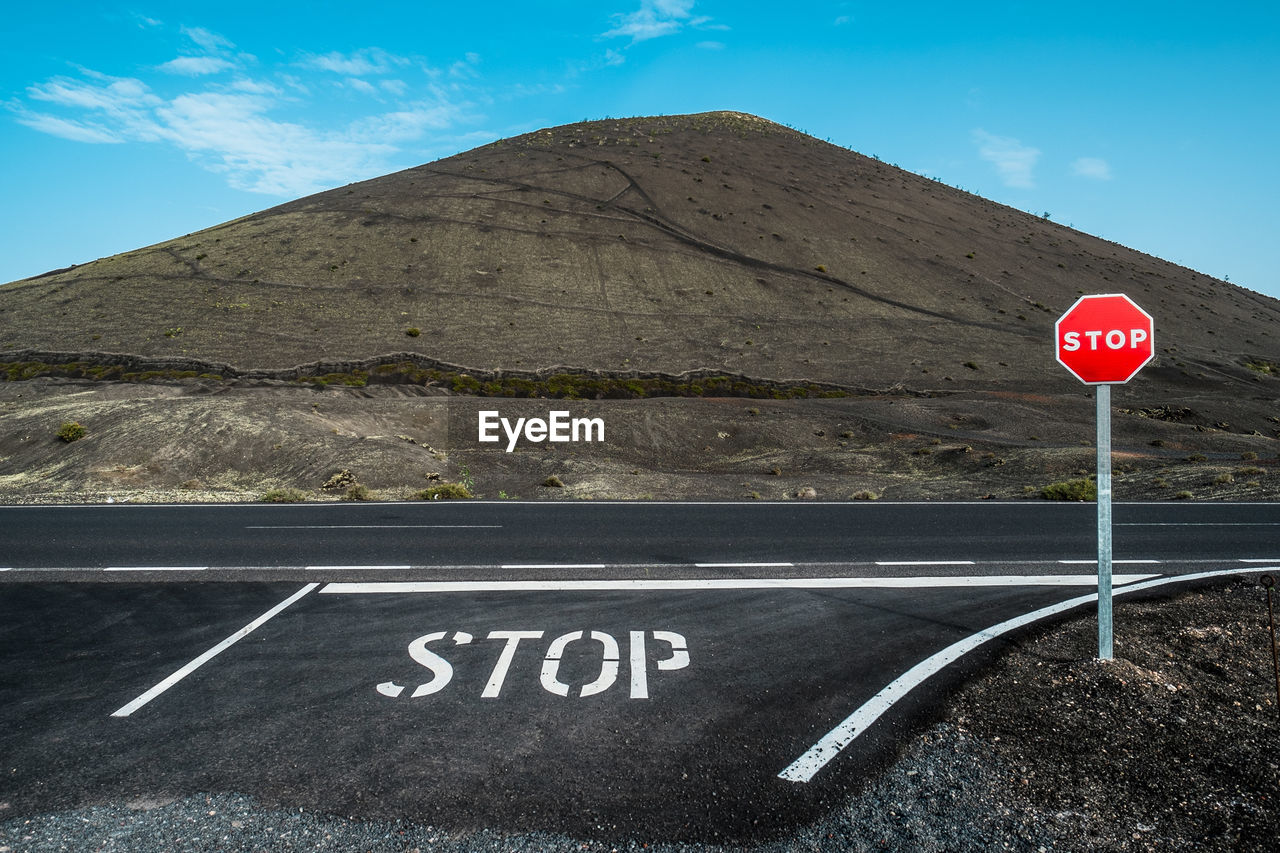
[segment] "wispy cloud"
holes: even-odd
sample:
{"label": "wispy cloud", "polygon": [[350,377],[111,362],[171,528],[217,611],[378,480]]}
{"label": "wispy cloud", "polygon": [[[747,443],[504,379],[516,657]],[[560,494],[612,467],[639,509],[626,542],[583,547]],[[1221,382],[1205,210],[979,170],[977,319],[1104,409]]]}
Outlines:
{"label": "wispy cloud", "polygon": [[228,60],[220,57],[206,56],[182,56],[169,61],[157,67],[161,71],[189,76],[197,76],[218,73],[233,69],[236,65]]}
{"label": "wispy cloud", "polygon": [[[607,38],[629,37],[632,44],[676,33],[695,20],[692,16],[693,0],[642,0],[640,8],[632,13],[617,13],[613,15],[615,26],[602,35]],[[700,17],[696,19],[699,26],[711,20],[706,17]]]}
{"label": "wispy cloud", "polygon": [[979,156],[994,166],[1003,183],[1009,187],[1024,189],[1034,188],[1033,170],[1041,153],[1039,149],[1022,144],[1018,139],[993,135],[981,129],[975,129],[972,134],[974,142],[978,147]]}
{"label": "wispy cloud", "polygon": [[1104,181],[1111,180],[1112,176],[1109,164],[1106,160],[1094,157],[1082,157],[1077,159],[1071,164],[1072,172],[1075,176]]}
{"label": "wispy cloud", "polygon": [[704,41],[697,43],[696,47],[708,50],[723,50],[726,46],[723,42],[717,41]]}
{"label": "wispy cloud", "polygon": [[[87,69],[28,86],[25,98],[6,105],[19,123],[39,132],[82,143],[149,143],[173,146],[205,169],[224,175],[230,186],[247,191],[290,197],[385,173],[401,165],[394,161],[410,145],[418,152],[469,119],[468,94],[480,57],[468,53],[455,68],[457,79],[447,89],[434,82],[431,70],[377,48],[307,56],[302,61],[257,74],[246,72],[255,61],[234,53],[235,45],[224,37],[201,28],[182,29],[188,54],[147,70],[200,78],[186,82],[163,74],[147,81],[136,76],[115,77]],[[375,112],[334,122],[325,111],[313,110],[313,93],[337,85],[362,96],[356,103],[373,104]],[[300,66],[337,77],[317,86],[291,72]],[[393,71],[419,73],[416,80],[404,76],[377,78]]]}
{"label": "wispy cloud", "polygon": [[377,48],[368,48],[345,54],[336,51],[320,55],[308,55],[298,64],[302,67],[331,72],[350,77],[359,77],[387,74],[411,64],[411,59],[392,54]]}

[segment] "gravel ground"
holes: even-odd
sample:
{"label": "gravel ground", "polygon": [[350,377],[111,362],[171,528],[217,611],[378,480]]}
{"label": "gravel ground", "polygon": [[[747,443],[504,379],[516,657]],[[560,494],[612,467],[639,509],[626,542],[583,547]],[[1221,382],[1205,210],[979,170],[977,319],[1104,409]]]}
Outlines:
{"label": "gravel ground", "polygon": [[67,812],[11,819],[0,825],[0,851],[543,851],[862,851],[1117,850],[1273,851],[1280,836],[1280,726],[1266,623],[1266,593],[1251,579],[1185,592],[1173,599],[1117,600],[1115,661],[1097,662],[1095,621],[1084,616],[1031,632],[956,695],[939,722],[909,742],[895,763],[822,820],[785,837],[742,848],[668,843],[642,838],[623,844],[540,834],[462,833],[417,824],[359,821],[317,814],[261,809],[248,797],[220,793],[172,801],[101,805]]}

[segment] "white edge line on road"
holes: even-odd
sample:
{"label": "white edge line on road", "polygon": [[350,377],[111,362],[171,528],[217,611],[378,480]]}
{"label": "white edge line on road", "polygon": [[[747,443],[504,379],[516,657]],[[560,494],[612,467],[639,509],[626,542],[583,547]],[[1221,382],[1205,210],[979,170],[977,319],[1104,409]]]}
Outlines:
{"label": "white edge line on road", "polygon": [[1267,559],[1245,558],[1241,558],[1238,562],[1250,564],[1280,563],[1280,559]]}
{"label": "white edge line on road", "polygon": [[408,570],[412,568],[410,565],[314,565],[305,567],[305,571],[379,571]]}
{"label": "white edge line on road", "polygon": [[[883,714],[918,685],[964,655],[990,640],[1029,624],[1097,600],[1096,592],[1033,611],[998,624],[952,644],[910,668],[856,710],[778,775],[781,779],[797,782],[807,782]],[[1167,584],[1242,573],[1245,569],[1228,569],[1160,578],[1131,585],[1115,591],[1116,595],[1148,589]]]}
{"label": "white edge line on road", "polygon": [[184,666],[153,687],[110,715],[114,717],[127,717],[144,706],[214,657],[265,623],[317,587],[319,583],[310,583],[235,633]]}
{"label": "white edge line on road", "polygon": [[698,568],[743,568],[766,567],[779,567],[794,568],[794,563],[788,562],[726,562],[722,563],[695,563],[694,566]]}
{"label": "white edge line on road", "polygon": [[208,566],[128,566],[126,567],[106,567],[102,571],[111,572],[147,572],[151,571],[158,572],[199,571],[204,571],[208,570]]}
{"label": "white edge line on road", "polygon": [[[767,589],[869,589],[1031,586],[1091,586],[1097,583],[1096,575],[1023,575],[1007,576],[828,578],[737,578],[669,579],[479,581],[334,582],[327,583],[320,594],[391,594],[479,592],[617,591],[742,590]],[[1120,586],[1147,579],[1154,575],[1113,575],[1113,584]]]}

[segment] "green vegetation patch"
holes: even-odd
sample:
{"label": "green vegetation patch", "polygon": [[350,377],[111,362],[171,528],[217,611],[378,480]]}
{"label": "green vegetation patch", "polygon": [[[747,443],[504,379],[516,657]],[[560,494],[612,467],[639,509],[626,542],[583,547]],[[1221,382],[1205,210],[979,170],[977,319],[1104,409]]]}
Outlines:
{"label": "green vegetation patch", "polygon": [[77,422],[64,422],[60,427],[57,433],[57,437],[65,442],[70,443],[78,440],[84,437],[87,433],[87,429]]}
{"label": "green vegetation patch", "polygon": [[280,503],[304,502],[307,498],[306,494],[297,489],[291,488],[273,488],[262,494],[259,499],[261,502]]}
{"label": "green vegetation patch", "polygon": [[1097,497],[1097,487],[1095,482],[1087,477],[1053,483],[1041,489],[1041,495],[1044,499],[1051,500],[1076,501],[1094,501]]}
{"label": "green vegetation patch", "polygon": [[[481,397],[562,399],[572,400],[728,397],[783,400],[849,397],[850,392],[837,387],[810,382],[780,383],[720,374],[679,376],[611,376],[602,374],[563,372],[544,376],[534,373],[509,373],[475,374],[445,367],[431,367],[408,361],[372,365],[367,369],[322,372],[250,371],[243,375],[249,378],[276,378],[322,387],[333,385],[364,387],[369,384],[408,384],[442,386],[457,394]],[[22,381],[46,376],[105,381],[135,382],[201,380],[229,381],[240,377],[206,370],[147,367],[145,360],[127,366],[85,360],[53,364],[37,361],[0,362],[0,378],[9,381]]]}
{"label": "green vegetation patch", "polygon": [[471,499],[474,495],[461,483],[444,483],[415,493],[412,498],[423,500],[466,499]]}

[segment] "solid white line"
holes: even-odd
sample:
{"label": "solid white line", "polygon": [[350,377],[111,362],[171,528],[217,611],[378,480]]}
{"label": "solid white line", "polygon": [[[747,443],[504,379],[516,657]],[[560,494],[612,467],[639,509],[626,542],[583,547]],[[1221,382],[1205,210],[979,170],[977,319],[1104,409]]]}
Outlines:
{"label": "solid white line", "polygon": [[505,570],[534,569],[591,569],[595,570],[607,568],[605,564],[556,564],[504,564],[500,567]]}
{"label": "solid white line", "polygon": [[884,566],[935,566],[958,565],[975,565],[974,561],[964,560],[958,560],[956,561],[876,561],[875,565]]}
{"label": "solid white line", "polygon": [[700,568],[740,568],[763,567],[794,567],[794,563],[788,562],[727,562],[725,563],[694,563],[695,567]]}
{"label": "solid white line", "polygon": [[[1031,623],[1097,600],[1097,593],[1092,593],[1033,611],[998,624],[952,644],[917,664],[894,680],[856,710],[777,776],[788,781],[807,782],[820,770],[898,701],[921,683],[951,663],[990,640]],[[1116,595],[1147,589],[1167,584],[1241,573],[1239,568],[1153,579],[1115,591]]]}
{"label": "solid white line", "polygon": [[1280,563],[1280,559],[1268,559],[1246,558],[1241,558],[1238,562],[1253,564]]}
{"label": "solid white line", "polygon": [[407,570],[412,567],[408,565],[314,565],[305,567],[305,571],[372,571],[395,570]]}
{"label": "solid white line", "polygon": [[[381,594],[487,592],[612,591],[746,590],[761,589],[878,589],[1034,586],[1092,586],[1097,584],[1096,575],[1022,575],[1017,576],[893,577],[861,578],[763,578],[568,580],[478,581],[335,582],[326,584],[320,594]],[[1130,584],[1153,575],[1113,575],[1113,583],[1118,585]]]}
{"label": "solid white line", "polygon": [[338,529],[494,529],[501,528],[502,525],[433,524],[424,524],[418,525],[408,524],[404,525],[382,524],[350,524],[348,525],[256,525],[246,526],[245,529],[279,530]]}
{"label": "solid white line", "polygon": [[[1153,565],[1160,564],[1161,560],[1149,559],[1127,559],[1123,560],[1113,560],[1112,563],[1116,565],[1123,564],[1148,564]],[[1061,564],[1072,565],[1096,565],[1098,561],[1095,559],[1089,559],[1085,560],[1058,560],[1057,562]]]}
{"label": "solid white line", "polygon": [[127,717],[166,691],[175,684],[223,651],[253,631],[317,587],[318,583],[310,583],[288,598],[209,650],[193,660],[141,695],[111,714],[112,717]]}
{"label": "solid white line", "polygon": [[159,572],[182,571],[204,571],[209,568],[205,566],[183,566],[179,567],[169,566],[132,566],[128,567],[107,567],[102,570],[106,572],[147,572],[152,571]]}
{"label": "solid white line", "polygon": [[1173,522],[1162,522],[1140,523],[1117,523],[1113,525],[1120,527],[1139,526],[1146,527],[1150,526],[1161,527],[1195,527],[1206,526],[1223,527],[1252,526],[1280,526],[1280,522],[1190,522],[1183,523]]}

